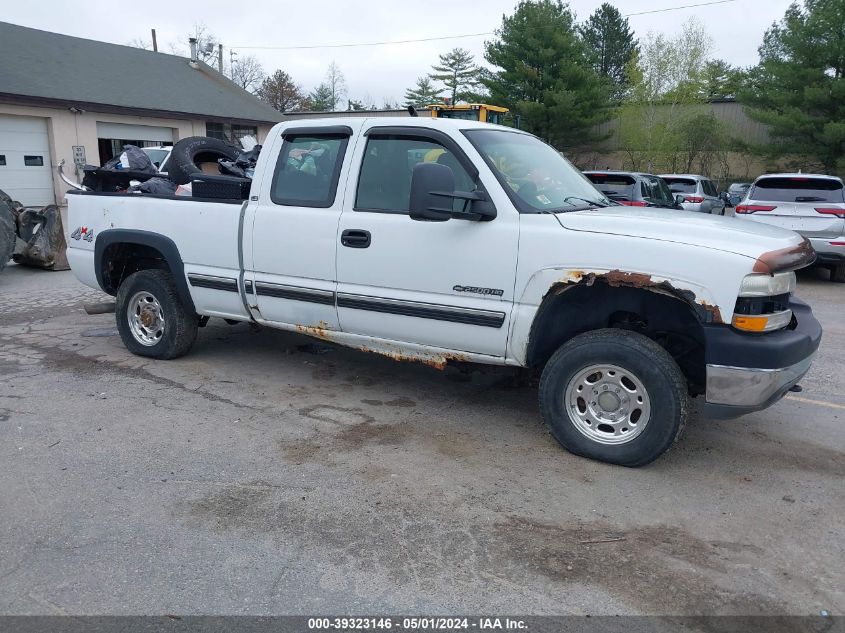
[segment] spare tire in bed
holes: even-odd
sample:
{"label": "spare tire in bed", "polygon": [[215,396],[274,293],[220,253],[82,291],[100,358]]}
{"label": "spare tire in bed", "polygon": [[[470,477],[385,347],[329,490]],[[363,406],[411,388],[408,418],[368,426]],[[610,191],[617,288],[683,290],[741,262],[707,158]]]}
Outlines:
{"label": "spare tire in bed", "polygon": [[208,137],[196,136],[185,138],[175,143],[166,165],[169,178],[177,184],[188,184],[196,173],[201,173],[200,163],[217,163],[218,159],[224,159],[234,161],[241,151],[219,139]]}

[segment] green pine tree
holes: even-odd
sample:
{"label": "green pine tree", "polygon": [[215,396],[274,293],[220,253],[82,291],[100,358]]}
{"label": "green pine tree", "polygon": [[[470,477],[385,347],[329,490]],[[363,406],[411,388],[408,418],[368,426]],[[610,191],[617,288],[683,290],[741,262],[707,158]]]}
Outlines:
{"label": "green pine tree", "polygon": [[436,88],[429,77],[424,76],[418,78],[414,87],[408,89],[405,93],[405,105],[421,108],[433,103],[439,102],[442,98],[442,91]]}
{"label": "green pine tree", "polygon": [[623,98],[627,84],[625,68],[637,53],[638,45],[627,19],[622,16],[618,9],[607,3],[603,3],[579,28],[591,64],[600,75],[608,77],[613,84],[613,97],[617,102]]}
{"label": "green pine tree", "polygon": [[774,156],[803,156],[805,167],[815,163],[828,172],[843,172],[845,155],[845,4],[840,0],[805,0],[803,8],[794,2],[787,10],[783,19],[768,30],[759,49],[760,63],[749,75],[748,88],[740,92],[739,99],[747,105],[750,116],[770,126],[771,144],[768,151]]}
{"label": "green pine tree", "polygon": [[429,79],[442,82],[445,86],[453,104],[462,98],[478,84],[479,70],[475,63],[474,57],[467,49],[456,48],[439,56],[439,64],[432,66],[434,73],[429,74]]}
{"label": "green pine tree", "polygon": [[610,117],[610,82],[598,74],[591,65],[583,43],[574,24],[574,17],[567,5],[557,0],[522,1],[517,6],[513,15],[504,17],[496,40],[486,43],[485,58],[496,68],[483,78],[492,102],[509,107],[513,114],[521,116],[522,126],[561,149],[582,145],[594,139],[592,128]]}
{"label": "green pine tree", "polygon": [[331,87],[326,83],[322,83],[308,95],[308,101],[310,105],[309,109],[312,111],[333,111],[335,108],[335,103]]}

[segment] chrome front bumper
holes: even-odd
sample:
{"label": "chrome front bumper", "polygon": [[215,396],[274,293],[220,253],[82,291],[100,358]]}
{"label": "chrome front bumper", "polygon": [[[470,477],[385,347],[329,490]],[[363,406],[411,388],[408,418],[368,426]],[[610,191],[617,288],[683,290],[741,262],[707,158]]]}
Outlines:
{"label": "chrome front bumper", "polygon": [[808,371],[814,358],[814,354],[793,365],[778,369],[762,369],[708,364],[706,370],[706,399],[704,411],[709,417],[730,418],[766,408],[784,396]]}

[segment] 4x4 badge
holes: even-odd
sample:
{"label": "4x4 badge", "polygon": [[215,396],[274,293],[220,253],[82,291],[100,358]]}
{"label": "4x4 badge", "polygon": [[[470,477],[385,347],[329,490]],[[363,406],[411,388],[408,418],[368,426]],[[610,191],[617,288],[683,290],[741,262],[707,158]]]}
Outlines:
{"label": "4x4 badge", "polygon": [[86,227],[79,227],[71,233],[71,238],[78,240],[84,240],[88,242],[92,242],[94,238],[94,231]]}

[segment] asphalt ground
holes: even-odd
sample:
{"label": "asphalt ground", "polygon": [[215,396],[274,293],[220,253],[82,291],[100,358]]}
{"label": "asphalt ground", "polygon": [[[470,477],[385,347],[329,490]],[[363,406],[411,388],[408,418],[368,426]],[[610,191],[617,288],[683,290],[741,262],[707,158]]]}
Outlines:
{"label": "asphalt ground", "polygon": [[694,417],[679,443],[656,463],[636,471],[597,463],[565,453],[541,425],[535,389],[503,369],[440,370],[328,345],[304,336],[212,320],[189,355],[176,361],[153,361],[129,355],[116,334],[113,315],[87,316],[80,306],[103,296],[80,285],[69,273],[50,273],[10,265],[0,280],[0,614],[297,614],[320,613],[721,614],[842,614],[845,609],[845,494],[844,285],[832,284],[820,270],[801,273],[797,295],[810,302],[826,330],[822,346],[800,394],[791,394],[770,409],[729,422]]}

